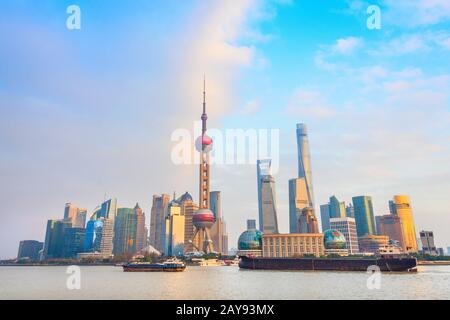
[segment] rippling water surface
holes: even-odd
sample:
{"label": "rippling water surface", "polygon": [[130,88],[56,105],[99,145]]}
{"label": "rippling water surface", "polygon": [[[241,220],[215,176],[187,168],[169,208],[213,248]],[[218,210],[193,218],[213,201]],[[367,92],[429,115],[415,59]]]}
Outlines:
{"label": "rippling water surface", "polygon": [[67,267],[24,267],[0,267],[0,299],[450,299],[450,266],[421,266],[417,274],[400,273],[394,274],[382,273],[380,289],[369,290],[367,286],[368,274],[364,273],[338,272],[306,272],[241,270],[236,267],[188,267],[185,272],[171,273],[124,273],[121,267],[105,266],[89,266],[81,267],[81,290],[68,290],[66,284],[69,275],[66,273]]}

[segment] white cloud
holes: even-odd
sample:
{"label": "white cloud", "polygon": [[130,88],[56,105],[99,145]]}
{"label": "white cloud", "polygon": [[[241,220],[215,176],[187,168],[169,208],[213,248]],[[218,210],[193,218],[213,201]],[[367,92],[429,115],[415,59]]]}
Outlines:
{"label": "white cloud", "polygon": [[301,89],[297,89],[294,93],[290,100],[289,104],[286,109],[287,114],[301,118],[326,118],[330,117],[335,116],[336,110],[328,105],[325,98],[317,91]]}
{"label": "white cloud", "polygon": [[385,21],[388,23],[406,27],[411,27],[433,25],[450,20],[450,2],[447,0],[384,0],[383,4],[386,8]]}
{"label": "white cloud", "polygon": [[363,39],[355,37],[349,37],[345,38],[342,38],[337,40],[335,44],[331,47],[331,52],[336,54],[347,55],[353,54],[356,50],[362,47],[364,42]]}
{"label": "white cloud", "polygon": [[248,101],[244,106],[241,111],[241,114],[246,116],[250,115],[254,115],[256,113],[260,110],[260,105],[258,101],[256,100],[250,100],[252,101]]}

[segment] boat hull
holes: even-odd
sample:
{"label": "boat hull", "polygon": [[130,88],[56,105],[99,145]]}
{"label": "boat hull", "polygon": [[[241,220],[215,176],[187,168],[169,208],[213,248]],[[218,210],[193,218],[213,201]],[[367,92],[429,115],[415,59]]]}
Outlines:
{"label": "boat hull", "polygon": [[342,258],[259,258],[242,256],[240,258],[239,267],[243,269],[266,270],[293,270],[316,271],[362,271],[366,272],[371,266],[378,266],[382,272],[416,272],[417,260],[409,257],[401,258]]}

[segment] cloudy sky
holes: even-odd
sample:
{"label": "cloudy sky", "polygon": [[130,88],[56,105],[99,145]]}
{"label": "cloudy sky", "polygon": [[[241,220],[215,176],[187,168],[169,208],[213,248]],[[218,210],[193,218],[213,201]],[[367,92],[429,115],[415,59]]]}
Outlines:
{"label": "cloudy sky", "polygon": [[[346,202],[356,195],[372,195],[377,216],[388,212],[387,202],[396,194],[411,195],[417,230],[434,230],[438,246],[450,246],[450,136],[450,2],[446,0],[397,0],[359,1],[328,0],[152,1],[43,1],[19,0],[0,3],[0,258],[15,257],[20,239],[44,239],[46,219],[62,217],[65,203],[70,201],[91,211],[106,197],[117,197],[121,206],[130,207],[139,202],[149,217],[152,194],[190,192],[197,198],[197,165],[175,165],[170,156],[175,144],[170,138],[176,129],[192,130],[200,116],[203,74],[207,76],[207,101],[210,127],[224,132],[228,129],[278,129],[280,134],[279,169],[276,175],[280,230],[288,231],[288,179],[296,176],[295,124],[305,122],[309,129],[314,184],[317,207],[333,195]],[[254,164],[212,166],[212,189],[222,191],[224,214],[233,248],[247,218],[257,218],[256,168]],[[367,6],[378,3],[382,16],[382,30],[369,30],[366,25]],[[81,30],[66,29],[66,8],[74,3],[81,8]]]}

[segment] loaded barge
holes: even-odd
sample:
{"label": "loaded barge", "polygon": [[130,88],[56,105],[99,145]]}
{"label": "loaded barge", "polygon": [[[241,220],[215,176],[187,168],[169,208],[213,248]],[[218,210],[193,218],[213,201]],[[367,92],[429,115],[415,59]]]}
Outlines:
{"label": "loaded barge", "polygon": [[369,267],[374,266],[379,267],[381,272],[416,272],[417,262],[416,258],[410,257],[363,257],[353,258],[349,257],[331,258],[271,258],[240,256],[239,267],[243,269],[264,270],[292,270],[315,271],[368,271]]}
{"label": "loaded barge", "polygon": [[136,262],[128,263],[123,265],[123,271],[126,272],[180,272],[185,270],[186,266],[184,262],[176,260],[168,260],[162,263],[154,263]]}

